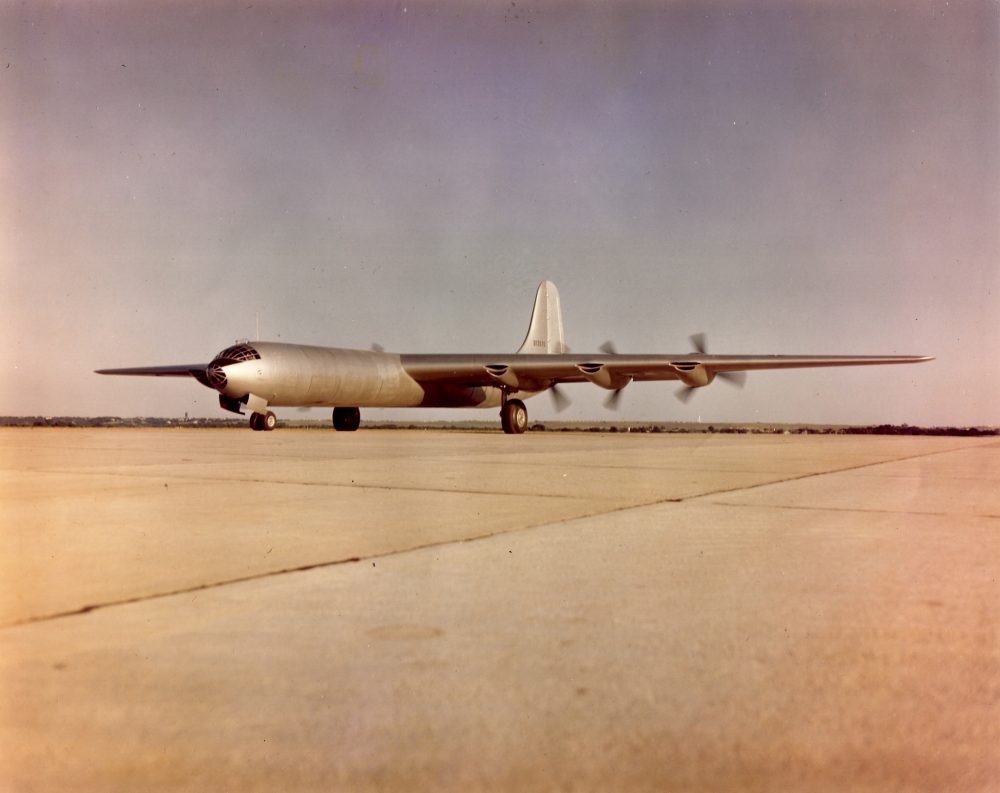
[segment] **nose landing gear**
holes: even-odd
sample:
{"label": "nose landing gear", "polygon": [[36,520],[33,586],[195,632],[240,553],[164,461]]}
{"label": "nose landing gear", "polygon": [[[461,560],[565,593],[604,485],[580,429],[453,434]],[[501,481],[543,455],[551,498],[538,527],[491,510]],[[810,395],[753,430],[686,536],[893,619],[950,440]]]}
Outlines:
{"label": "nose landing gear", "polygon": [[249,423],[251,429],[255,431],[270,431],[274,430],[277,424],[277,420],[275,414],[270,410],[263,414],[257,412],[251,413]]}

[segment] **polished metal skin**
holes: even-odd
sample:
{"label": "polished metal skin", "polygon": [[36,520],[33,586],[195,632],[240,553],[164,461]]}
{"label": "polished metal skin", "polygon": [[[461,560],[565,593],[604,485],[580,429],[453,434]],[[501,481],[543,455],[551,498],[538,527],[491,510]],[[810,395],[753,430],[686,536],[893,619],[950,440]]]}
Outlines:
{"label": "polished metal skin", "polygon": [[619,392],[632,381],[678,380],[687,388],[678,395],[685,399],[690,389],[706,386],[719,376],[741,382],[739,373],[764,369],[899,364],[933,360],[926,356],[873,356],[707,355],[701,337],[691,337],[699,352],[674,355],[662,354],[625,355],[614,353],[608,344],[603,354],[587,355],[567,353],[558,292],[554,284],[546,280],[539,285],[527,335],[518,352],[511,354],[404,354],[266,342],[241,342],[219,353],[209,364],[96,370],[101,374],[152,376],[190,376],[218,392],[221,407],[236,413],[250,412],[250,426],[256,430],[272,430],[276,423],[271,407],[334,407],[334,428],[349,431],[357,428],[359,407],[501,407],[502,427],[506,433],[519,434],[528,427],[527,413],[522,400],[562,383],[589,382],[611,392],[609,404],[614,404]]}

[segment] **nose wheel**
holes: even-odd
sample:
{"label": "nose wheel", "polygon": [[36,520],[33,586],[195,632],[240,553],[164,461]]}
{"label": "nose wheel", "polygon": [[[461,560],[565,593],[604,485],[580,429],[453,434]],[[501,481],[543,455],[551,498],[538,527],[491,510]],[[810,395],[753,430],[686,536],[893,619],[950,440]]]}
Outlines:
{"label": "nose wheel", "polygon": [[527,410],[523,402],[517,399],[508,399],[503,404],[500,411],[502,428],[505,434],[520,434],[524,433],[528,425],[528,417]]}
{"label": "nose wheel", "polygon": [[251,414],[249,423],[252,430],[257,431],[270,431],[274,430],[277,424],[277,419],[273,412],[269,411],[263,414],[255,412]]}

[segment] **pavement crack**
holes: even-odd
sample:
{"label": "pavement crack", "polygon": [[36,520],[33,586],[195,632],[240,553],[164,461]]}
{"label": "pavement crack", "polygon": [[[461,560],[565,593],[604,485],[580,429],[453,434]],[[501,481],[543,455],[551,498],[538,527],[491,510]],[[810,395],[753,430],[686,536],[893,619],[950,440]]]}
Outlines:
{"label": "pavement crack", "polygon": [[896,457],[818,471],[762,482],[750,485],[745,485],[729,488],[721,488],[717,490],[699,494],[683,499],[685,501],[691,501],[740,492],[799,481],[818,476],[837,474],[916,459],[954,452],[953,448]]}
{"label": "pavement crack", "polygon": [[756,508],[807,511],[834,512],[846,512],[874,514],[912,515],[916,516],[935,517],[955,516],[957,514],[967,517],[985,519],[998,519],[1000,515],[975,513],[962,513],[919,510],[882,509],[867,507],[805,506],[807,505],[779,504],[775,503],[761,504],[715,501],[714,505],[733,508],[748,509]]}
{"label": "pavement crack", "polygon": [[[291,566],[279,569],[182,587],[166,591],[150,593],[85,605],[70,609],[30,617],[5,623],[0,626],[3,629],[50,621],[67,617],[83,615],[110,608],[146,602],[164,598],[219,588],[226,586],[316,569],[360,562],[363,557],[348,557],[340,559]],[[366,558],[379,558],[384,555],[377,554]]]}

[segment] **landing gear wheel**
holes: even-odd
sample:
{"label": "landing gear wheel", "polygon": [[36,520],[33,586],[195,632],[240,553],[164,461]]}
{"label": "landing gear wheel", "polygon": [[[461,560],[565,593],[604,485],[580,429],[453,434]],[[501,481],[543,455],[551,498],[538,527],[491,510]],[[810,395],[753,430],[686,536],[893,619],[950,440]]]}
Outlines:
{"label": "landing gear wheel", "polygon": [[505,402],[501,409],[501,424],[504,432],[508,434],[519,434],[524,433],[528,425],[528,417],[526,408],[523,402],[516,399],[512,399]]}
{"label": "landing gear wheel", "polygon": [[255,412],[251,414],[249,423],[252,430],[257,431],[270,431],[274,430],[277,424],[276,415],[269,411],[265,414]]}
{"label": "landing gear wheel", "polygon": [[355,407],[342,407],[333,409],[332,420],[334,429],[338,431],[353,431],[357,430],[360,424],[361,417],[359,408]]}

